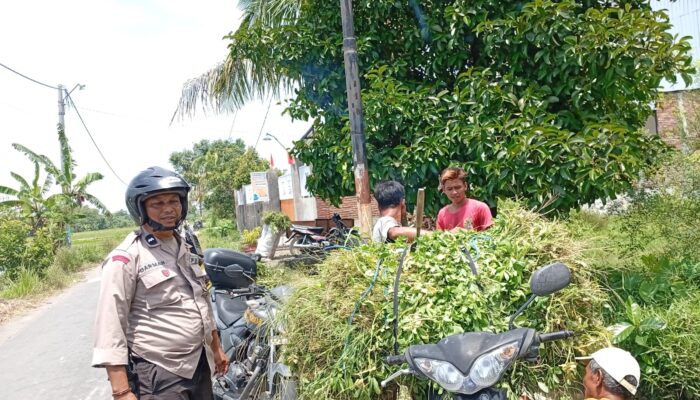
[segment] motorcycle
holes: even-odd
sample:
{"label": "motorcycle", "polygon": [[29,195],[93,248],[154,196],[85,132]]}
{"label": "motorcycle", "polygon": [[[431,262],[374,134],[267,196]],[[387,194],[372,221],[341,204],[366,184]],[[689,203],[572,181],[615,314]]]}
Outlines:
{"label": "motorcycle", "polygon": [[298,225],[292,225],[291,230],[291,234],[285,243],[289,245],[291,253],[295,255],[309,255],[316,256],[320,255],[324,252],[339,248],[346,248],[355,246],[360,243],[360,239],[359,232],[346,226],[343,222],[339,214],[334,214],[331,219],[336,226],[330,228],[327,235],[322,235],[323,228]]}
{"label": "motorcycle", "polygon": [[533,273],[530,283],[532,295],[510,318],[508,331],[500,333],[480,332],[471,332],[451,335],[434,344],[414,345],[407,348],[403,354],[386,357],[384,361],[389,365],[409,364],[407,368],[397,371],[381,383],[382,388],[401,375],[413,375],[419,378],[432,380],[448,391],[454,393],[453,398],[457,400],[507,400],[507,393],[503,390],[492,388],[516,359],[522,358],[533,363],[538,359],[540,344],[572,337],[575,333],[567,330],[549,333],[541,333],[529,328],[514,328],[514,321],[537,296],[546,296],[565,288],[571,281],[571,272],[565,264],[557,263],[540,268]]}
{"label": "motorcycle", "polygon": [[230,361],[228,373],[213,380],[213,391],[215,400],[293,400],[297,398],[296,383],[292,378],[289,367],[280,361],[280,346],[285,345],[284,328],[274,321],[274,317],[280,307],[291,294],[291,289],[283,285],[270,290],[256,284],[257,262],[260,258],[258,254],[251,256],[225,249],[216,248],[204,250],[204,259],[205,269],[213,287],[211,294],[215,320],[223,349]]}

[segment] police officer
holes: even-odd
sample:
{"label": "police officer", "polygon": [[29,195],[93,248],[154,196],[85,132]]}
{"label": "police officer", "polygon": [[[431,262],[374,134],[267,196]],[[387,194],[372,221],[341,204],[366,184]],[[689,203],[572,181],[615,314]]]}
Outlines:
{"label": "police officer", "polygon": [[[131,234],[114,250],[109,254],[103,265],[100,294],[98,302],[92,363],[94,367],[105,367],[111,384],[113,398],[117,400],[175,400],[212,399],[211,371],[222,375],[228,369],[228,360],[220,345],[200,259],[178,233],[178,228],[187,215],[189,185],[176,173],[159,167],[151,167],[139,173],[129,184],[126,194],[126,204],[129,212],[140,229]],[[128,364],[131,374],[127,375]]]}

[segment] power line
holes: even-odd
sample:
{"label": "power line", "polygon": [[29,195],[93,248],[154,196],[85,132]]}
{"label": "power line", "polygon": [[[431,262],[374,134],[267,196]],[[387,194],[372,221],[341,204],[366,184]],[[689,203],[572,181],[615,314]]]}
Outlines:
{"label": "power line", "polygon": [[229,131],[228,140],[230,140],[232,135],[232,132],[234,127],[238,112],[238,108],[235,112],[233,120]]}
{"label": "power line", "polygon": [[67,92],[67,97],[75,110],[78,117],[91,140],[103,160],[117,179],[125,185],[127,185],[119,176],[115,171],[107,160],[97,144],[94,139],[86,125],[79,111],[77,106],[74,102],[71,96]]}
{"label": "power line", "polygon": [[27,76],[9,67],[4,64],[0,63],[0,67],[1,66],[10,71],[22,77],[40,85],[56,90],[59,88],[57,87],[46,84],[34,79]]}
{"label": "power line", "polygon": [[255,144],[254,149],[257,149],[257,145],[259,141],[261,135],[263,131],[265,124],[270,108],[272,100],[272,98],[271,98],[268,104],[268,107],[263,121],[261,126],[260,131]]}

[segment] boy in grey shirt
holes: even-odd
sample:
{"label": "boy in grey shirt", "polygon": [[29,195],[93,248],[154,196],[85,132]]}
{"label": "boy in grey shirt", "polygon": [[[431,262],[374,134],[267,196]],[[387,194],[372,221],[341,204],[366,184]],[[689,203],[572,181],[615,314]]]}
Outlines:
{"label": "boy in grey shirt", "polygon": [[[402,227],[400,221],[406,212],[405,195],[404,187],[399,182],[393,181],[385,181],[380,183],[375,187],[374,194],[377,201],[381,217],[376,222],[372,231],[372,240],[376,242],[392,242],[399,237],[406,237],[409,242],[415,240],[417,233],[416,228],[410,227]],[[430,231],[422,231],[427,234]]]}

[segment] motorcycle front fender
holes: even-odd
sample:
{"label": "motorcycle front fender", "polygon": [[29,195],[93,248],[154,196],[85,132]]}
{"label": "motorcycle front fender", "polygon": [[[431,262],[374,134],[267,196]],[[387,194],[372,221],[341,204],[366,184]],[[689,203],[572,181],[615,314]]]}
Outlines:
{"label": "motorcycle front fender", "polygon": [[507,400],[507,394],[505,390],[488,388],[480,391],[471,395],[459,394],[453,394],[453,399],[456,400]]}

